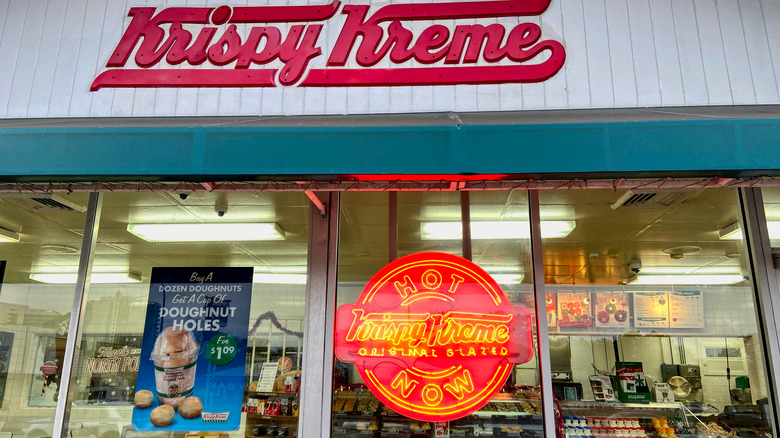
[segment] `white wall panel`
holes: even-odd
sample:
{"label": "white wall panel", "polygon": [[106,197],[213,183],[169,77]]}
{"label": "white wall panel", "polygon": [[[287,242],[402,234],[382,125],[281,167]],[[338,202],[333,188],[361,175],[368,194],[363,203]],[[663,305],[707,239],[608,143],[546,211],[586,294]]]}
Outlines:
{"label": "white wall panel", "polygon": [[[11,84],[10,100],[7,113],[8,117],[26,117],[32,91],[34,78],[38,60],[38,53],[40,45],[44,21],[40,18],[45,16],[48,1],[42,0],[29,3],[27,8],[26,15],[21,21],[25,24],[21,30],[21,44],[14,70],[13,78]],[[42,113],[42,117],[47,116]]]}
{"label": "white wall panel", "polygon": [[68,28],[64,29],[58,42],[58,53],[66,52],[69,56],[57,56],[55,72],[51,89],[51,96],[48,109],[48,115],[55,117],[67,116],[72,98],[74,84],[81,48],[81,38],[87,6],[87,0],[73,0],[66,3],[65,20]]}
{"label": "white wall panel", "polygon": [[593,107],[613,107],[615,102],[612,85],[612,72],[609,64],[610,54],[605,4],[603,0],[583,0],[584,19],[589,81],[591,103]]}
{"label": "white wall panel", "polygon": [[722,31],[722,42],[727,64],[733,102],[739,105],[756,103],[755,93],[742,23],[740,13],[740,9],[737,0],[717,0],[717,7],[720,27]]}
{"label": "white wall panel", "polygon": [[[749,104],[780,104],[780,0],[554,0],[542,16],[441,21],[444,25],[501,23],[509,32],[517,23],[532,22],[541,26],[544,38],[560,41],[566,49],[566,61],[560,73],[542,83],[432,86],[313,88],[291,87],[246,89],[226,88],[180,89],[169,88],[105,89],[90,93],[89,88],[95,77],[105,70],[106,62],[130,22],[129,7],[218,6],[225,0],[8,0],[0,3],[0,57],[8,67],[0,69],[0,118],[45,117],[348,114],[546,109]],[[339,11],[325,26],[318,42],[324,54],[312,60],[310,67],[323,68],[346,17]],[[232,6],[283,5],[304,4],[294,0],[228,0]],[[374,0],[370,14],[382,6],[409,2],[430,3],[436,0]],[[405,22],[417,35],[434,21]],[[394,65],[385,57],[375,67],[388,69]],[[251,25],[240,25],[239,30],[245,36]],[[367,5],[372,0],[344,0]],[[354,68],[358,65],[351,57],[346,66]],[[285,37],[288,26],[279,25]],[[327,0],[308,0],[322,4]]]}
{"label": "white wall panel", "polygon": [[[526,110],[537,109],[545,109],[545,87],[544,83],[537,83],[535,84],[502,84],[500,87],[500,109],[505,110],[513,108],[518,108],[518,104],[522,104],[521,108]],[[521,22],[530,22],[542,27],[544,26],[541,21],[541,17],[529,17]],[[521,19],[513,19],[515,24],[520,23]]]}
{"label": "white wall panel", "polygon": [[[99,49],[97,61],[98,65],[91,77],[77,77],[76,93],[89,88],[93,78],[102,70],[119,40],[125,27],[129,22],[127,1],[116,0],[107,2],[103,16],[94,15],[87,18],[87,23],[94,23],[102,21],[102,34],[95,36],[99,41]],[[127,99],[127,93],[120,95],[115,94],[118,90],[109,89],[101,92],[89,93],[92,97],[90,108],[90,116],[112,116],[112,104],[114,100]],[[87,28],[94,28],[94,24]]]}
{"label": "white wall panel", "polygon": [[657,61],[658,79],[662,106],[679,106],[685,104],[679,55],[676,43],[676,32],[671,2],[673,0],[653,0],[650,5],[655,52]]}
{"label": "white wall panel", "polygon": [[776,0],[763,0],[760,2],[764,20],[764,27],[767,33],[767,38],[773,65],[773,73],[778,90],[780,88],[780,26],[777,24],[780,23],[780,2]]}
{"label": "white wall panel", "polygon": [[704,65],[702,61],[701,49],[693,0],[673,0],[672,3],[676,37],[686,105],[709,105],[708,86],[704,71]]}
{"label": "white wall panel", "polygon": [[[757,103],[780,98],[778,94],[778,86],[775,80],[774,70],[771,54],[769,47],[767,31],[764,20],[761,2],[744,2],[739,5],[746,45]],[[780,21],[775,21],[775,30],[780,27]],[[775,6],[780,5],[780,2],[774,1]]]}
{"label": "white wall panel", "polygon": [[456,85],[456,100],[455,111],[474,111],[477,107],[477,86],[471,85]]}
{"label": "white wall panel", "polygon": [[[545,94],[545,104],[544,108],[551,108],[553,109],[569,107],[567,88],[567,77],[565,69],[561,69],[556,75],[543,83]],[[563,26],[561,1],[553,1],[548,9],[541,17],[541,26],[544,35],[551,39],[559,41],[566,47],[566,42],[563,37]],[[567,58],[566,63],[570,62]]]}
{"label": "white wall panel", "polygon": [[25,0],[12,0],[7,3],[6,15],[3,20],[3,27],[0,33],[0,59],[7,60],[7,64],[2,68],[0,68],[0,117],[6,117],[9,110],[13,78],[16,70],[18,55],[20,50],[22,34],[24,27],[24,21],[27,15],[26,10],[29,3]]}
{"label": "white wall panel", "polygon": [[433,111],[433,103],[434,87],[430,86],[424,86],[420,87],[416,87],[412,89],[412,107],[414,112],[429,112]]}
{"label": "white wall panel", "polygon": [[610,48],[610,65],[613,72],[613,93],[616,107],[630,107],[638,105],[637,94],[636,76],[634,67],[633,52],[631,46],[631,32],[629,24],[628,6],[624,0],[606,0],[606,7],[608,27],[608,36]]}
{"label": "white wall panel", "polygon": [[567,90],[569,106],[580,107],[591,107],[590,90],[588,86],[589,77],[587,59],[587,43],[585,37],[585,28],[583,6],[582,1],[562,1],[563,25],[563,39],[565,43],[567,61],[564,66],[567,79]]}
{"label": "white wall panel", "polygon": [[729,105],[734,103],[730,88],[730,84],[726,62],[721,31],[718,20],[718,14],[715,1],[711,0],[694,0],[694,5],[702,57],[710,105]]}
{"label": "white wall panel", "polygon": [[629,19],[637,92],[638,104],[643,107],[650,106],[661,106],[661,99],[655,49],[653,39],[653,29],[651,18],[649,0],[634,0],[628,2]]}
{"label": "white wall panel", "polygon": [[391,112],[390,97],[390,87],[373,87],[368,90],[368,99],[369,111],[372,113],[386,113]]}

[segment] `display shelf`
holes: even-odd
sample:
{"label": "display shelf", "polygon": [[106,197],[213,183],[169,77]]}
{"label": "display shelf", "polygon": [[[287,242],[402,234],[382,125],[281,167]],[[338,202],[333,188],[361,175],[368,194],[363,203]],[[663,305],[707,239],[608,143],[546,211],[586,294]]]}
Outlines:
{"label": "display shelf", "polygon": [[[413,438],[434,436],[434,424],[405,417],[388,409],[364,388],[354,388],[341,391],[334,397],[333,436],[346,437],[372,437]],[[476,437],[489,436],[498,438],[511,437],[533,438],[543,436],[543,418],[541,412],[541,401],[538,393],[508,392],[500,393],[483,408],[460,419],[449,421],[450,437]],[[372,407],[368,410],[359,410],[360,405]],[[342,409],[349,405],[352,409]]]}
{"label": "display shelf", "polygon": [[256,414],[247,414],[248,419],[249,418],[261,419],[266,420],[276,420],[278,419],[284,421],[293,421],[297,422],[299,417],[297,416],[274,415]]}
{"label": "display shelf", "polygon": [[565,401],[561,400],[562,416],[574,416],[578,417],[585,416],[591,417],[624,418],[628,417],[637,418],[673,418],[686,419],[687,415],[682,403],[678,402],[664,403],[655,402],[647,403],[633,403],[594,401]]}
{"label": "display shelf", "polygon": [[259,398],[281,397],[290,398],[297,398],[299,394],[298,393],[278,392],[249,392],[248,397]]}

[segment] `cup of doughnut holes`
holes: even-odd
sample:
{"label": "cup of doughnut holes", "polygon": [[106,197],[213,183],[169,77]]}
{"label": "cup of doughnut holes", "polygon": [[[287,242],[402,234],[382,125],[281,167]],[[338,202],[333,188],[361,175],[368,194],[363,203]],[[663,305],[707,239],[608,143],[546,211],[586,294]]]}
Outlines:
{"label": "cup of doughnut holes", "polygon": [[[170,405],[163,404],[153,409],[150,413],[150,421],[154,426],[163,427],[170,425],[173,421],[176,410]],[[187,419],[199,418],[203,410],[203,405],[201,401],[198,397],[191,396],[186,398],[178,405],[178,412],[181,417]],[[151,391],[145,390],[136,391],[134,398],[134,407],[142,409],[150,407],[153,401],[153,395]]]}

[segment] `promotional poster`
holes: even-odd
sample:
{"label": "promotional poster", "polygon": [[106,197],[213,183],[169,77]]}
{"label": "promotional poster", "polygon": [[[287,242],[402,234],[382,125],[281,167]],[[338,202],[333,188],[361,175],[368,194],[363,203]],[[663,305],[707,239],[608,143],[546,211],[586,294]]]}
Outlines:
{"label": "promotional poster", "polygon": [[637,328],[669,328],[669,295],[665,292],[637,292],[633,294],[634,314],[634,326]]}
{"label": "promotional poster", "polygon": [[246,357],[247,334],[252,287],[253,268],[153,268],[152,273],[142,349],[135,395],[132,422],[135,429],[141,431],[222,431],[237,430],[240,425]]}
{"label": "promotional poster", "polygon": [[558,305],[558,327],[591,327],[593,319],[591,315],[592,311],[590,299],[590,293],[584,292],[576,293],[560,293],[557,295]]}
{"label": "promotional poster", "polygon": [[594,294],[595,318],[595,323],[597,328],[617,328],[624,329],[630,326],[629,316],[630,310],[628,294],[620,292],[599,292]]}

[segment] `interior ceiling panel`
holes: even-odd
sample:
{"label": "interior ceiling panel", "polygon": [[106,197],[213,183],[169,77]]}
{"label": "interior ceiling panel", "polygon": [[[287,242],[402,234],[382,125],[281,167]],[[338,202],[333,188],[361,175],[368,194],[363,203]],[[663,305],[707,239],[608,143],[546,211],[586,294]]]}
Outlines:
{"label": "interior ceiling panel", "polygon": [[[94,264],[124,266],[148,279],[152,266],[223,265],[277,267],[306,266],[309,201],[303,193],[244,192],[192,193],[184,199],[177,193],[106,193]],[[544,238],[545,277],[549,283],[619,284],[631,273],[626,264],[635,259],[641,260],[644,267],[676,267],[729,266],[740,268],[744,263],[741,242],[719,240],[718,231],[739,219],[735,189],[703,189],[676,207],[657,210],[614,210],[611,206],[626,190],[549,190],[540,192],[543,220],[573,220],[576,226],[566,238]],[[77,230],[83,229],[85,214],[75,212],[34,214],[8,202],[0,194],[0,226],[23,235],[21,243],[0,243],[0,259],[8,261],[6,282],[28,283],[30,270],[42,266],[76,266],[79,254],[42,249],[43,244],[72,248],[80,247],[82,238]],[[341,232],[340,281],[364,281],[388,262],[388,194],[379,192],[364,193],[348,192],[343,195]],[[277,223],[285,232],[285,240],[231,243],[149,243],[127,232],[127,223],[185,221],[205,222],[257,221]],[[420,240],[420,223],[424,221],[458,221],[460,216],[460,192],[398,192],[399,255],[426,250],[461,253],[461,240]],[[531,283],[529,239],[511,240],[474,240],[472,246],[474,261],[487,267],[506,267],[524,274],[523,283]],[[472,220],[528,220],[527,191],[470,191]],[[697,245],[702,250],[674,260],[662,250],[679,245]],[[767,210],[780,212],[780,194],[766,189]],[[72,193],[68,200],[87,206],[88,193]],[[221,219],[214,210],[219,202],[227,206],[227,213]]]}

